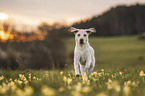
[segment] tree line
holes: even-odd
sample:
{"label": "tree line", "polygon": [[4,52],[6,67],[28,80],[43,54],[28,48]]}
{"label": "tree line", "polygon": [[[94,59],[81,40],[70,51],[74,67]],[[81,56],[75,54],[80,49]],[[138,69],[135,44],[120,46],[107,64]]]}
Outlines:
{"label": "tree line", "polygon": [[90,19],[73,24],[72,26],[79,28],[88,28],[92,27],[96,28],[97,31],[96,34],[92,34],[95,36],[112,36],[133,35],[141,33],[144,31],[145,31],[145,10],[145,5],[135,4],[137,5],[128,6],[122,5],[115,7],[112,8],[105,12],[101,15],[99,16],[95,16]]}

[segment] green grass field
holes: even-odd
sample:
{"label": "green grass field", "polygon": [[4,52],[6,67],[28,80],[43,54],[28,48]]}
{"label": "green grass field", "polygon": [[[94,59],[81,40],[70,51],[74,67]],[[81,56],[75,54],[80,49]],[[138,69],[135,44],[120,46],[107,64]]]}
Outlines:
{"label": "green grass field", "polygon": [[[132,36],[130,37],[107,37],[101,38],[103,37],[94,38],[90,38],[89,43],[90,41],[90,45],[94,48],[95,52],[96,62],[96,67],[94,68],[98,69],[102,68],[108,70],[109,70],[113,68],[115,69],[119,67],[124,68],[129,67],[133,67],[133,69],[139,67],[137,68],[141,68],[144,67],[145,61],[145,40],[139,40],[137,36]],[[75,46],[75,42],[74,38],[72,39],[70,39],[68,45],[67,44],[68,50],[68,54],[72,54]],[[69,58],[68,62],[71,64],[72,62],[72,58]]]}
{"label": "green grass field", "polygon": [[67,48],[68,46],[67,55],[67,61],[68,67],[63,70],[37,70],[21,71],[1,70],[0,73],[0,96],[145,96],[145,73],[144,75],[145,69],[145,41],[141,40],[138,40],[136,36],[132,36],[134,37],[117,37],[91,38],[90,41],[91,45],[95,50],[96,61],[96,65],[93,73],[91,73],[88,77],[84,74],[80,77],[79,78],[75,78],[74,73],[73,64],[71,56],[69,57],[70,54],[72,54],[74,47],[75,42],[74,39],[69,39],[67,42]]}

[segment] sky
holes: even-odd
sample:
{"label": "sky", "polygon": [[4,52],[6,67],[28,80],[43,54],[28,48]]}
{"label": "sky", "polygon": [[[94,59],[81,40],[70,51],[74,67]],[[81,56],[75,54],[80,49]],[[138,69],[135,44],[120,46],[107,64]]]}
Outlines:
{"label": "sky", "polygon": [[[8,20],[13,23],[16,24],[18,29],[24,28],[32,29],[34,28],[42,22],[46,22],[50,24],[53,24],[54,22],[58,22],[65,25],[69,25],[77,21],[89,18],[93,17],[91,16],[99,15],[106,11],[107,10],[109,10],[109,8],[114,7],[118,5],[131,5],[137,3],[141,3],[145,4],[145,0],[0,0],[0,13],[4,13],[8,15]],[[28,27],[29,25],[29,28]]]}

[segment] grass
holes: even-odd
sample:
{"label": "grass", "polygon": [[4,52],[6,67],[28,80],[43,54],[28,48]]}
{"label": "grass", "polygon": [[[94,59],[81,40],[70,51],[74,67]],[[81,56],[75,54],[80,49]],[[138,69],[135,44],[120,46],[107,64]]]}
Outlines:
{"label": "grass", "polygon": [[1,70],[0,73],[0,96],[90,96],[144,96],[145,92],[144,93],[145,87],[145,73],[144,75],[145,69],[145,41],[139,40],[138,40],[136,36],[132,36],[134,37],[117,37],[91,38],[90,41],[91,45],[94,49],[95,51],[96,61],[96,65],[93,73],[92,73],[87,77],[84,73],[81,77],[77,78],[76,78],[74,74],[74,70],[72,67],[73,65],[72,56],[69,55],[72,54],[74,47],[74,43],[75,45],[74,39],[69,39],[68,42],[68,46],[67,44],[68,50],[67,49],[68,54],[67,63],[69,64],[67,68],[63,70],[35,70],[23,71],[15,70],[17,71],[5,70]]}
{"label": "grass", "polygon": [[[113,67],[117,68],[116,67],[118,66],[119,67],[134,67],[134,68],[138,67],[142,68],[143,67],[145,68],[144,66],[145,62],[145,41],[143,40],[139,40],[137,36],[133,36],[129,37],[106,37],[90,38],[89,43],[90,41],[90,45],[94,48],[95,52],[96,62],[96,69],[105,68],[103,69],[108,70]],[[72,38],[73,39],[69,39],[69,41],[67,45],[68,47],[68,54],[74,54],[73,53],[73,52],[75,44],[75,40]],[[73,64],[71,63],[73,62],[71,58],[74,58],[72,57],[71,57],[67,60],[69,64]],[[71,55],[67,55],[69,56]]]}
{"label": "grass", "polygon": [[87,96],[91,95],[92,96],[143,96],[145,88],[145,83],[144,79],[145,73],[141,70],[134,71],[126,70],[121,70],[115,71],[113,70],[110,72],[105,71],[107,70],[101,69],[97,71],[96,70],[87,77],[84,73],[80,78],[75,78],[74,73],[72,70],[65,70],[61,71],[55,70],[47,71],[43,70],[39,71],[32,70],[28,72],[22,71],[23,72],[17,71],[1,71],[0,74],[0,96]]}

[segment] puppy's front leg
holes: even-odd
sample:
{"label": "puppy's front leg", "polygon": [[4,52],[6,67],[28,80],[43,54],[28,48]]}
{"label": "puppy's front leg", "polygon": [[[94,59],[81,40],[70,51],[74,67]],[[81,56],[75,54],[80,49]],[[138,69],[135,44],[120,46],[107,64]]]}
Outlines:
{"label": "puppy's front leg", "polygon": [[75,72],[75,76],[79,76],[80,75],[79,68],[79,56],[74,56],[74,66]]}
{"label": "puppy's front leg", "polygon": [[91,64],[91,60],[89,58],[86,62],[85,69],[87,74],[88,74],[88,70],[89,70]]}

